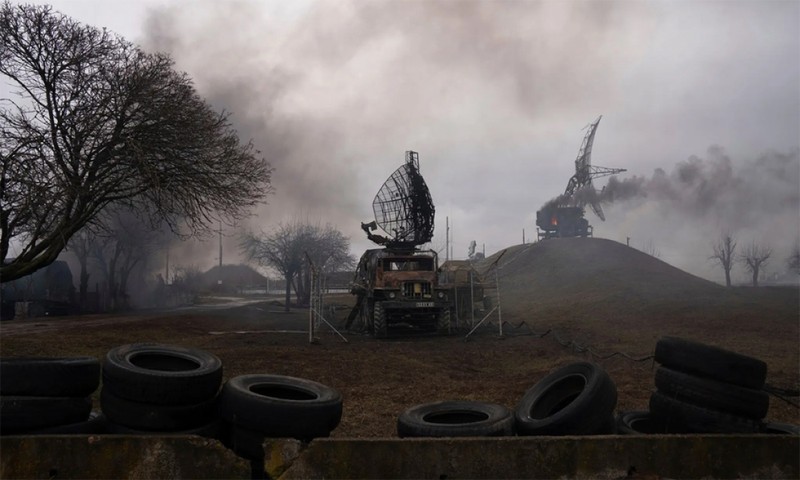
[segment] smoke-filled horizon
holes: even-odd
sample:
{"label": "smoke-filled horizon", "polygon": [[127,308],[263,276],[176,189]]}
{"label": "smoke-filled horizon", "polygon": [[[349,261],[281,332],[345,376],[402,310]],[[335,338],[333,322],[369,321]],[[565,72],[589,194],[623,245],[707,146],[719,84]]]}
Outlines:
{"label": "smoke-filled horizon", "polygon": [[[723,230],[737,232],[742,241],[768,242],[775,252],[766,271],[781,272],[789,250],[800,234],[798,159],[800,120],[800,3],[789,1],[628,2],[536,1],[306,1],[302,2],[198,1],[190,3],[152,0],[133,39],[147,50],[168,52],[194,80],[198,90],[214,107],[231,112],[231,120],[244,139],[251,139],[275,168],[273,181],[276,192],[243,228],[269,231],[279,223],[300,220],[335,226],[350,238],[354,256],[371,247],[359,224],[373,219],[372,199],[388,176],[403,163],[406,149],[420,152],[420,170],[430,189],[436,213],[433,247],[442,251],[449,232],[455,258],[465,258],[471,241],[489,254],[536,237],[535,212],[565,190],[587,124],[602,114],[593,149],[593,164],[627,169],[623,174],[596,182],[607,219],[605,223],[586,210],[596,236],[642,246],[649,242],[666,262],[697,275],[720,281],[722,272],[707,261],[714,238]],[[210,268],[219,260],[217,238],[184,244],[184,263]],[[235,232],[229,228],[224,239],[225,264],[240,260]]]}

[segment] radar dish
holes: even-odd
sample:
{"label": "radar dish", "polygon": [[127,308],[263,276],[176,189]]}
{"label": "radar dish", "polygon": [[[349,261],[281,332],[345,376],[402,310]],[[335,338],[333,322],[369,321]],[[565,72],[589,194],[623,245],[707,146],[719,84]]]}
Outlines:
{"label": "radar dish", "polygon": [[[378,192],[373,201],[373,208],[376,224],[390,236],[385,242],[379,242],[395,247],[414,247],[429,242],[433,236],[435,211],[429,190],[423,178],[419,172],[419,158],[417,152],[407,151],[405,163],[388,178]],[[381,236],[367,234],[373,241]]]}
{"label": "radar dish", "polygon": [[575,161],[575,173],[569,180],[562,198],[574,205],[583,208],[588,203],[599,219],[606,220],[601,206],[594,194],[588,196],[584,194],[579,199],[577,194],[582,189],[594,193],[595,189],[592,180],[598,178],[627,171],[625,169],[594,166],[591,163],[592,148],[597,128],[602,117],[602,115],[589,125]]}

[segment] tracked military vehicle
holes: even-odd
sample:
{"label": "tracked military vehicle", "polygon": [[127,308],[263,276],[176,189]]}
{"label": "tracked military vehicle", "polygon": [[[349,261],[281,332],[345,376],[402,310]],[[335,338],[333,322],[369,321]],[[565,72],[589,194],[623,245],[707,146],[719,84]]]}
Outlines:
{"label": "tracked military vehicle", "polygon": [[[418,152],[407,151],[405,163],[388,178],[373,201],[374,221],[361,224],[369,239],[383,247],[367,250],[360,259],[350,291],[357,296],[356,303],[346,323],[347,329],[356,326],[380,338],[396,332],[435,332],[447,335],[450,331],[450,315],[451,305],[448,289],[438,285],[438,257],[435,251],[418,249],[432,239],[435,212],[428,188],[419,172]],[[375,233],[380,228],[386,235]]]}

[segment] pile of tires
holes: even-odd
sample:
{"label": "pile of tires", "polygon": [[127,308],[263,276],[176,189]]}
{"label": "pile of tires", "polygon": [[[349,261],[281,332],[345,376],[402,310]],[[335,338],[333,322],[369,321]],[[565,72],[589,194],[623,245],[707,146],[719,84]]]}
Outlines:
{"label": "pile of tires", "polygon": [[175,433],[192,434],[213,438],[218,437],[220,424],[217,413],[217,401],[222,379],[222,361],[214,355],[199,349],[168,345],[139,343],[119,346],[109,351],[102,364],[102,375],[103,385],[100,396],[101,408],[108,421],[108,428],[112,433],[129,434]]}
{"label": "pile of tires", "polygon": [[800,434],[800,426],[783,423],[764,422],[769,408],[769,395],[763,388],[767,373],[767,365],[761,360],[714,346],[676,337],[662,337],[656,344],[654,359],[660,364],[655,373],[655,391],[650,396],[649,411],[637,411],[621,412],[617,418],[617,432],[622,434],[717,433],[751,433]]}
{"label": "pile of tires", "polygon": [[650,416],[668,433],[753,433],[762,431],[764,418],[769,408],[769,395],[762,390],[767,374],[767,364],[761,360],[717,347],[676,337],[663,337],[657,342],[654,357],[660,365],[655,374],[656,391],[650,397]]}
{"label": "pile of tires", "polygon": [[490,403],[466,401],[452,401],[424,404],[409,408],[398,417],[397,432],[400,437],[475,437],[519,435],[523,436],[588,435],[614,434],[614,410],[617,399],[616,387],[608,374],[599,365],[588,362],[578,362],[560,368],[547,375],[526,391],[513,412],[503,406]]}
{"label": "pile of tires", "polygon": [[0,357],[0,434],[76,434],[105,432],[105,418],[97,412],[92,412],[92,394],[98,388],[100,380],[100,363],[96,358],[86,357],[52,358],[46,357]]}
{"label": "pile of tires", "polygon": [[316,438],[328,437],[339,424],[342,414],[342,395],[333,388],[308,379],[280,375],[260,374],[251,374],[231,378],[224,384],[220,395],[219,414],[225,425],[225,434],[222,439],[223,443],[241,457],[252,460],[261,460],[265,456],[262,445],[265,438],[293,438],[306,442]]}

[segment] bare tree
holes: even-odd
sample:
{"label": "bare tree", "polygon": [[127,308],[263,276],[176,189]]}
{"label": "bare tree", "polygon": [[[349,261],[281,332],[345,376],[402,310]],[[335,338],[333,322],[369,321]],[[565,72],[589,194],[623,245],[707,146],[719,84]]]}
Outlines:
{"label": "bare tree", "polygon": [[758,285],[758,279],[760,271],[766,264],[772,253],[772,249],[766,246],[758,244],[758,243],[754,241],[743,248],[742,254],[740,256],[740,261],[752,275],[752,283],[756,288]]}
{"label": "bare tree", "polygon": [[171,294],[172,300],[179,304],[193,301],[201,287],[202,277],[202,273],[197,265],[177,265],[173,267],[172,284],[172,290]]}
{"label": "bare tree", "polygon": [[141,228],[141,224],[132,220],[131,214],[119,213],[113,221],[112,228],[106,230],[97,239],[95,250],[95,257],[100,265],[104,267],[107,282],[106,289],[108,297],[108,305],[114,310],[129,308],[128,297],[128,281],[133,270],[139,265],[144,264],[153,252],[153,244],[150,240],[152,237],[146,229]]}
{"label": "bare tree", "polygon": [[[355,258],[349,254],[350,243],[348,238],[329,224],[324,227],[316,226],[307,226],[306,234],[302,241],[304,252],[313,263],[319,273],[326,274],[352,268],[355,264]],[[295,279],[294,286],[298,302],[304,305],[309,304],[311,292],[311,266],[308,262],[304,262]]]}
{"label": "bare tree", "polygon": [[796,240],[796,241],[787,260],[787,264],[789,271],[794,273],[800,275],[800,240]]}
{"label": "bare tree", "polygon": [[79,291],[78,304],[81,310],[85,310],[88,305],[88,287],[90,275],[88,265],[92,254],[95,237],[94,233],[88,228],[84,228],[70,239],[67,245],[66,250],[70,251],[76,258],[80,266],[79,279]]}
{"label": "bare tree", "polygon": [[[0,8],[0,76],[15,89],[11,98],[0,100],[0,253],[3,259],[0,274],[3,282],[21,277],[53,262],[72,236],[87,224],[101,223],[100,213],[113,204],[131,207],[153,223],[166,222],[174,232],[183,235],[209,234],[216,218],[239,219],[271,192],[271,166],[250,143],[241,144],[225,113],[215,113],[197,94],[188,75],[174,71],[172,58],[164,54],[149,54],[106,30],[82,25],[46,6],[14,5],[5,1]],[[11,244],[17,252],[15,258],[9,259]]]}
{"label": "bare tree", "polygon": [[299,241],[302,237],[303,229],[300,224],[281,224],[273,232],[268,234],[263,232],[259,235],[251,232],[245,233],[242,238],[240,245],[243,252],[249,259],[257,261],[259,265],[271,267],[284,277],[286,285],[285,290],[285,311],[290,311],[291,291],[291,285],[295,276],[300,270],[304,261],[302,248]]}
{"label": "bare tree", "polygon": [[730,233],[723,233],[712,245],[713,251],[713,255],[710,256],[709,259],[721,265],[725,274],[726,286],[731,287],[731,272],[736,259],[736,254],[735,254],[737,243],[734,236]]}
{"label": "bare tree", "polygon": [[271,233],[258,234],[248,233],[242,236],[241,247],[245,255],[252,260],[256,260],[261,265],[271,267],[278,271],[286,280],[285,301],[285,310],[290,311],[291,289],[294,287],[298,303],[307,303],[309,299],[310,268],[306,256],[307,255],[321,271],[330,272],[343,268],[351,268],[355,260],[349,253],[349,240],[337,230],[330,226],[322,227],[295,222],[291,224],[281,224]]}

